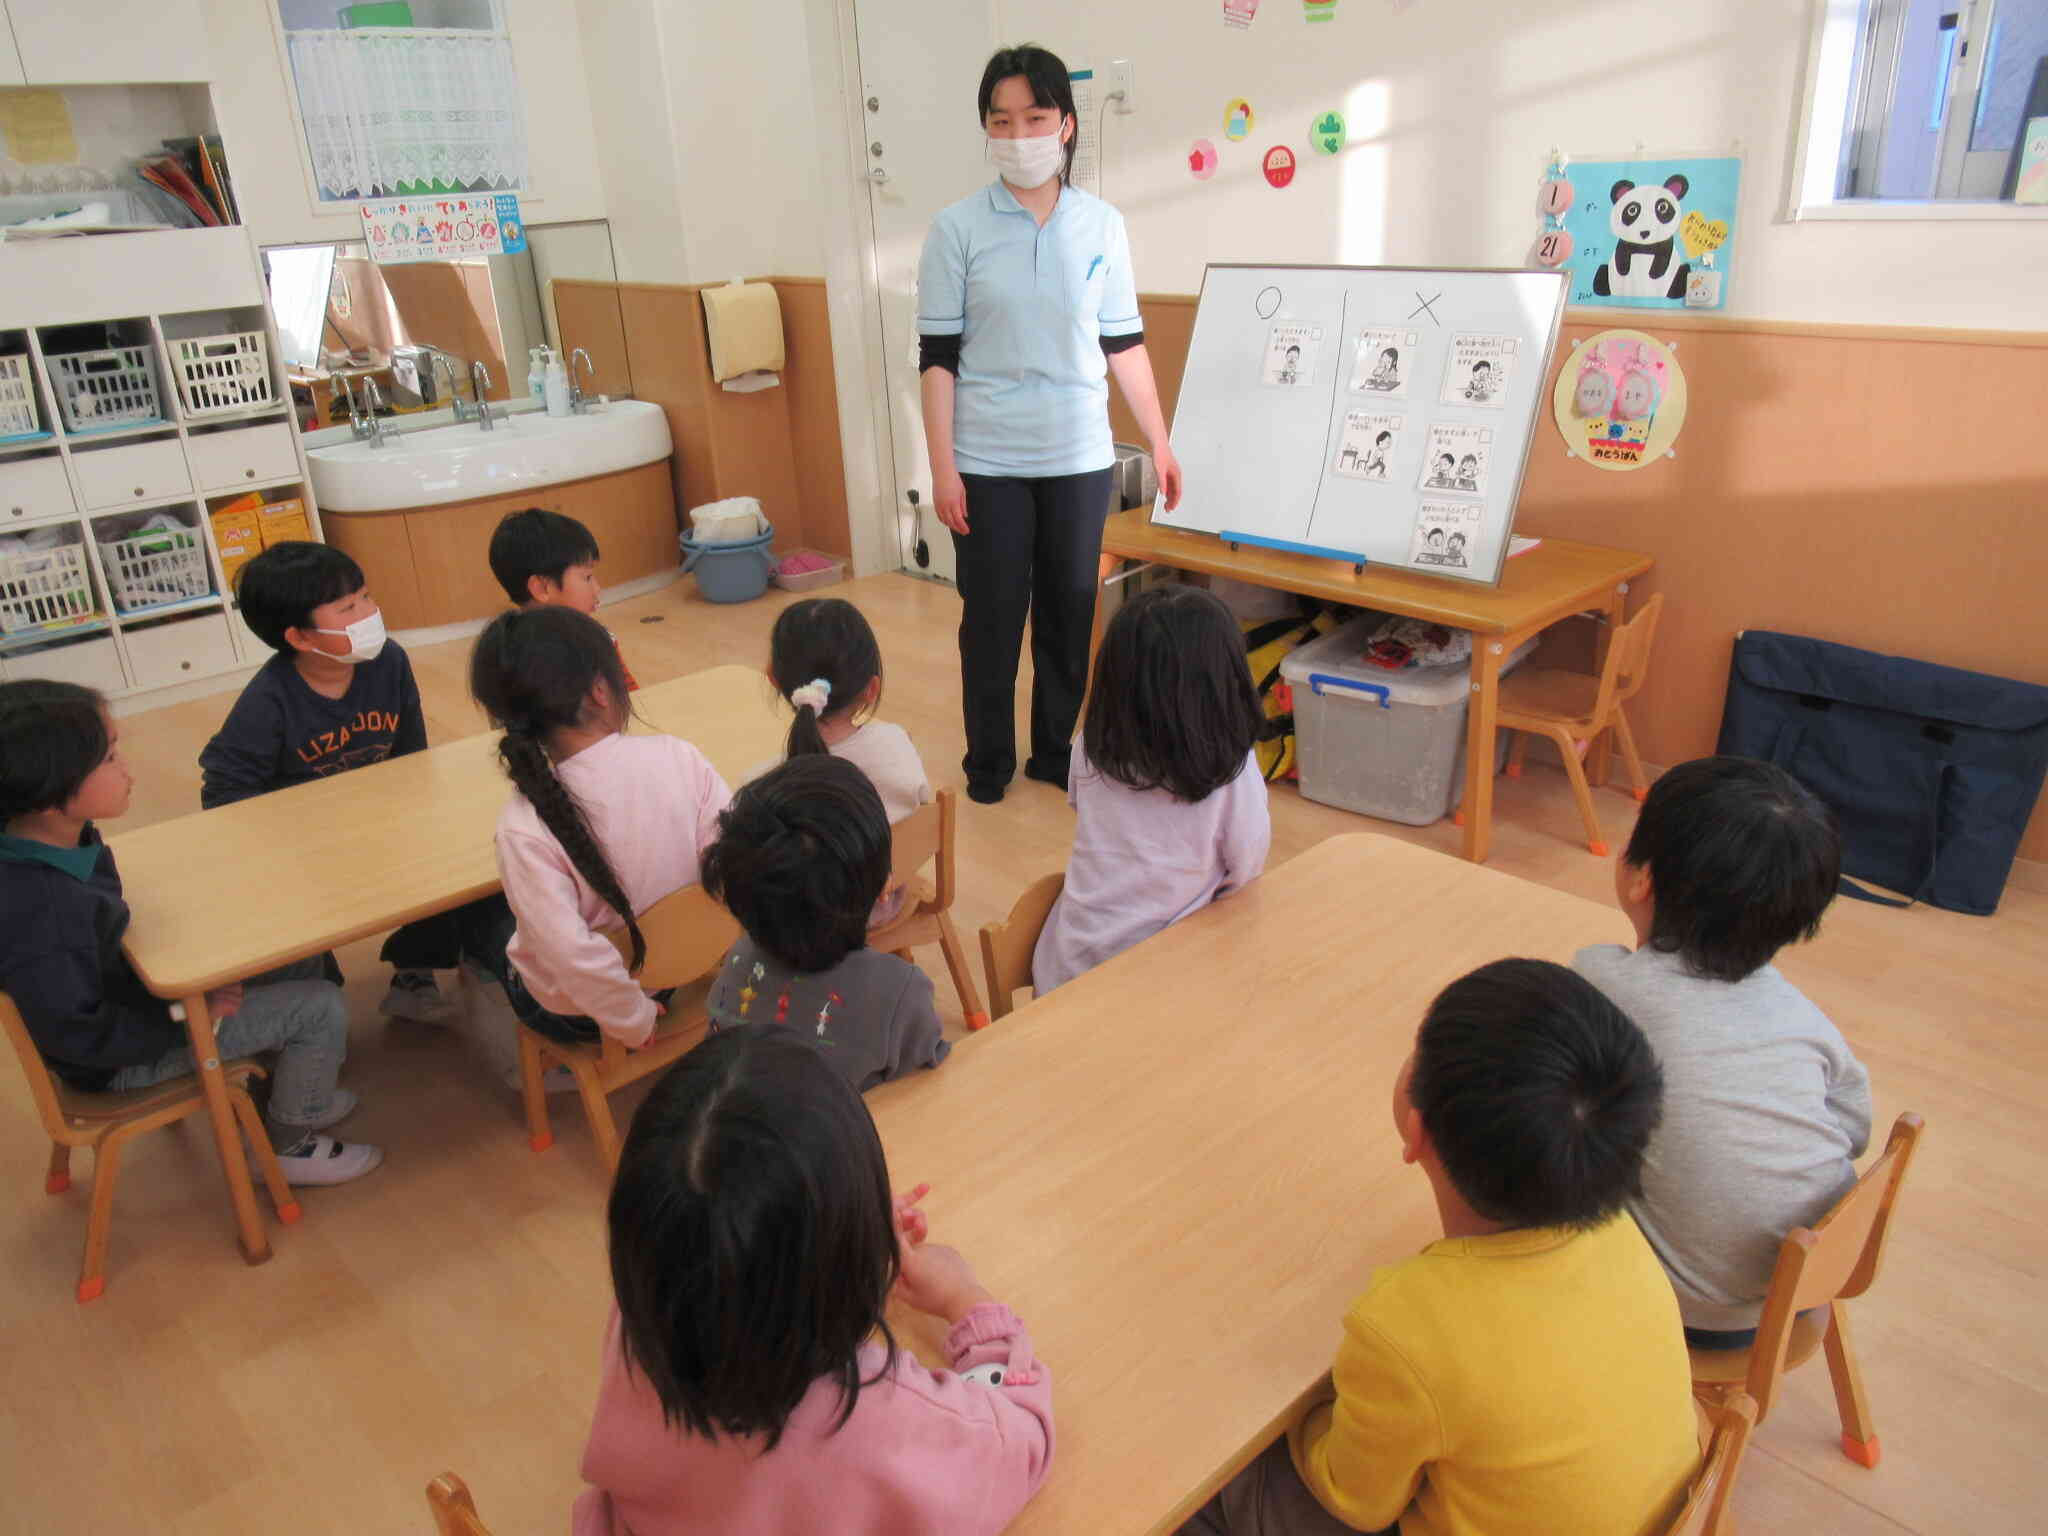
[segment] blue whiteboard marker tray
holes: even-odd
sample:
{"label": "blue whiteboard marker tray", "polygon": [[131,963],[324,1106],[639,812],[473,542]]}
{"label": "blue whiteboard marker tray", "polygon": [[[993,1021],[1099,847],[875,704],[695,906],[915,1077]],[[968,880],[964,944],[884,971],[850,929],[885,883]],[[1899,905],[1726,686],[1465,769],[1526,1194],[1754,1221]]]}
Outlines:
{"label": "blue whiteboard marker tray", "polygon": [[1339,560],[1352,564],[1355,571],[1362,572],[1368,561],[1365,555],[1359,552],[1224,529],[1217,536],[1234,546],[1248,544],[1318,557]]}

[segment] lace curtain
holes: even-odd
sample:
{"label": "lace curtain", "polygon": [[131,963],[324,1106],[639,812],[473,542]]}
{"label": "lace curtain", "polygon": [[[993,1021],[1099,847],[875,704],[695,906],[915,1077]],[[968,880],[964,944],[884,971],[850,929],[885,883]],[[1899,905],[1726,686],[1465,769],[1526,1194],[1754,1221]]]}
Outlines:
{"label": "lace curtain", "polygon": [[528,173],[526,129],[509,36],[480,31],[377,28],[346,30],[294,30],[286,35],[312,162],[323,200],[336,201],[463,190],[522,190]]}

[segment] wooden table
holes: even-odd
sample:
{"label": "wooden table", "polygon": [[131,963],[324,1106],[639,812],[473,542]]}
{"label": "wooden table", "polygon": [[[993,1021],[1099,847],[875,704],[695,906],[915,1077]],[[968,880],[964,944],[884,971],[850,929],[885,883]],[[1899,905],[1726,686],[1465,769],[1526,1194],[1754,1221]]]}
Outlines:
{"label": "wooden table", "polygon": [[[482,733],[421,752],[126,833],[113,839],[132,918],[123,947],[152,993],[181,1002],[248,1262],[261,1263],[271,1255],[216,1055],[206,991],[475,899],[498,889],[492,833],[509,789],[495,758],[496,733]],[[734,664],[648,687],[633,698],[648,728],[691,739],[730,782],[781,750],[788,712],[758,671]]]}
{"label": "wooden table", "polygon": [[[932,1237],[960,1247],[987,1286],[1022,1315],[1055,1379],[1056,1457],[1048,1483],[1010,1531],[1120,1536],[1170,1531],[1286,1426],[1335,1358],[1344,1313],[1377,1266],[1409,1256],[1441,1233],[1425,1177],[1402,1163],[1390,1112],[1392,1087],[1427,1004],[1444,985],[1480,964],[1512,954],[1566,961],[1579,946],[1630,937],[1620,912],[1376,834],[1331,838],[1245,888],[957,1045],[946,1065],[868,1094],[897,1188],[928,1180]],[[905,1316],[898,1331],[936,1359],[937,1325]]]}
{"label": "wooden table", "polygon": [[[1483,863],[1490,848],[1499,668],[1520,644],[1555,622],[1591,608],[1603,611],[1611,628],[1623,621],[1628,583],[1651,567],[1650,555],[1549,538],[1524,554],[1507,560],[1499,588],[1489,588],[1372,564],[1356,575],[1350,562],[1245,545],[1235,550],[1221,537],[1153,524],[1145,510],[1114,513],[1104,526],[1103,553],[1250,582],[1336,603],[1367,607],[1472,631],[1475,635],[1462,812],[1465,857]],[[1591,766],[1595,783],[1604,782],[1605,736]]]}

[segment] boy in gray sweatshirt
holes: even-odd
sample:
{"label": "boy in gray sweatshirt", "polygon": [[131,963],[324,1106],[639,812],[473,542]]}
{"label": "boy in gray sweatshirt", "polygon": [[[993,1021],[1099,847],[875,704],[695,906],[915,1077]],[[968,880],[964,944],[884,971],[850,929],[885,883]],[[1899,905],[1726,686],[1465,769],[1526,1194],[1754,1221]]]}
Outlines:
{"label": "boy in gray sweatshirt", "polygon": [[1814,936],[1839,881],[1840,843],[1832,812],[1789,774],[1761,761],[1717,756],[1675,766],[1654,784],[1616,868],[1616,899],[1636,930],[1637,948],[1601,944],[1580,951],[1573,965],[1640,1026],[1664,1066],[1665,1117],[1643,1160],[1642,1192],[1629,1207],[1674,1284],[1689,1343],[1698,1348],[1737,1348],[1752,1339],[1781,1241],[1790,1229],[1818,1220],[1851,1186],[1872,1125],[1868,1074],[1828,1018],[1770,964],[1783,945]]}

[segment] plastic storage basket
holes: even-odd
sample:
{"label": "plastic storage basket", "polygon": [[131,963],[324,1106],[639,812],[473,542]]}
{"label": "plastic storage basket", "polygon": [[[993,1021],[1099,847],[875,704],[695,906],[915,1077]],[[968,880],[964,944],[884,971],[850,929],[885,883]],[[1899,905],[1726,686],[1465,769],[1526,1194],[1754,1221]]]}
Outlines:
{"label": "plastic storage basket", "polygon": [[102,558],[117,609],[124,614],[211,595],[212,589],[202,537],[196,529],[182,528],[171,530],[152,530],[101,543]]}
{"label": "plastic storage basket", "polygon": [[[1431,824],[1453,811],[1461,800],[1470,669],[1467,663],[1389,671],[1362,661],[1365,643],[1386,615],[1368,612],[1286,655],[1280,673],[1293,690],[1301,793],[1307,798],[1377,818],[1414,825]],[[1521,663],[1536,643],[1531,639],[1502,660],[1502,675]],[[1508,741],[1503,732],[1496,742],[1496,772]]]}
{"label": "plastic storage basket", "polygon": [[0,632],[10,636],[39,627],[55,628],[97,617],[89,569],[82,544],[70,544],[33,552],[0,553]]}
{"label": "plastic storage basket", "polygon": [[58,404],[67,431],[82,432],[146,423],[163,419],[161,399],[146,346],[128,346],[73,353],[46,355],[55,375]]}
{"label": "plastic storage basket", "polygon": [[261,332],[243,332],[172,341],[173,366],[184,411],[188,418],[204,418],[271,404],[275,398],[265,335]]}
{"label": "plastic storage basket", "polygon": [[38,415],[27,355],[0,355],[0,440],[37,434],[39,430]]}

